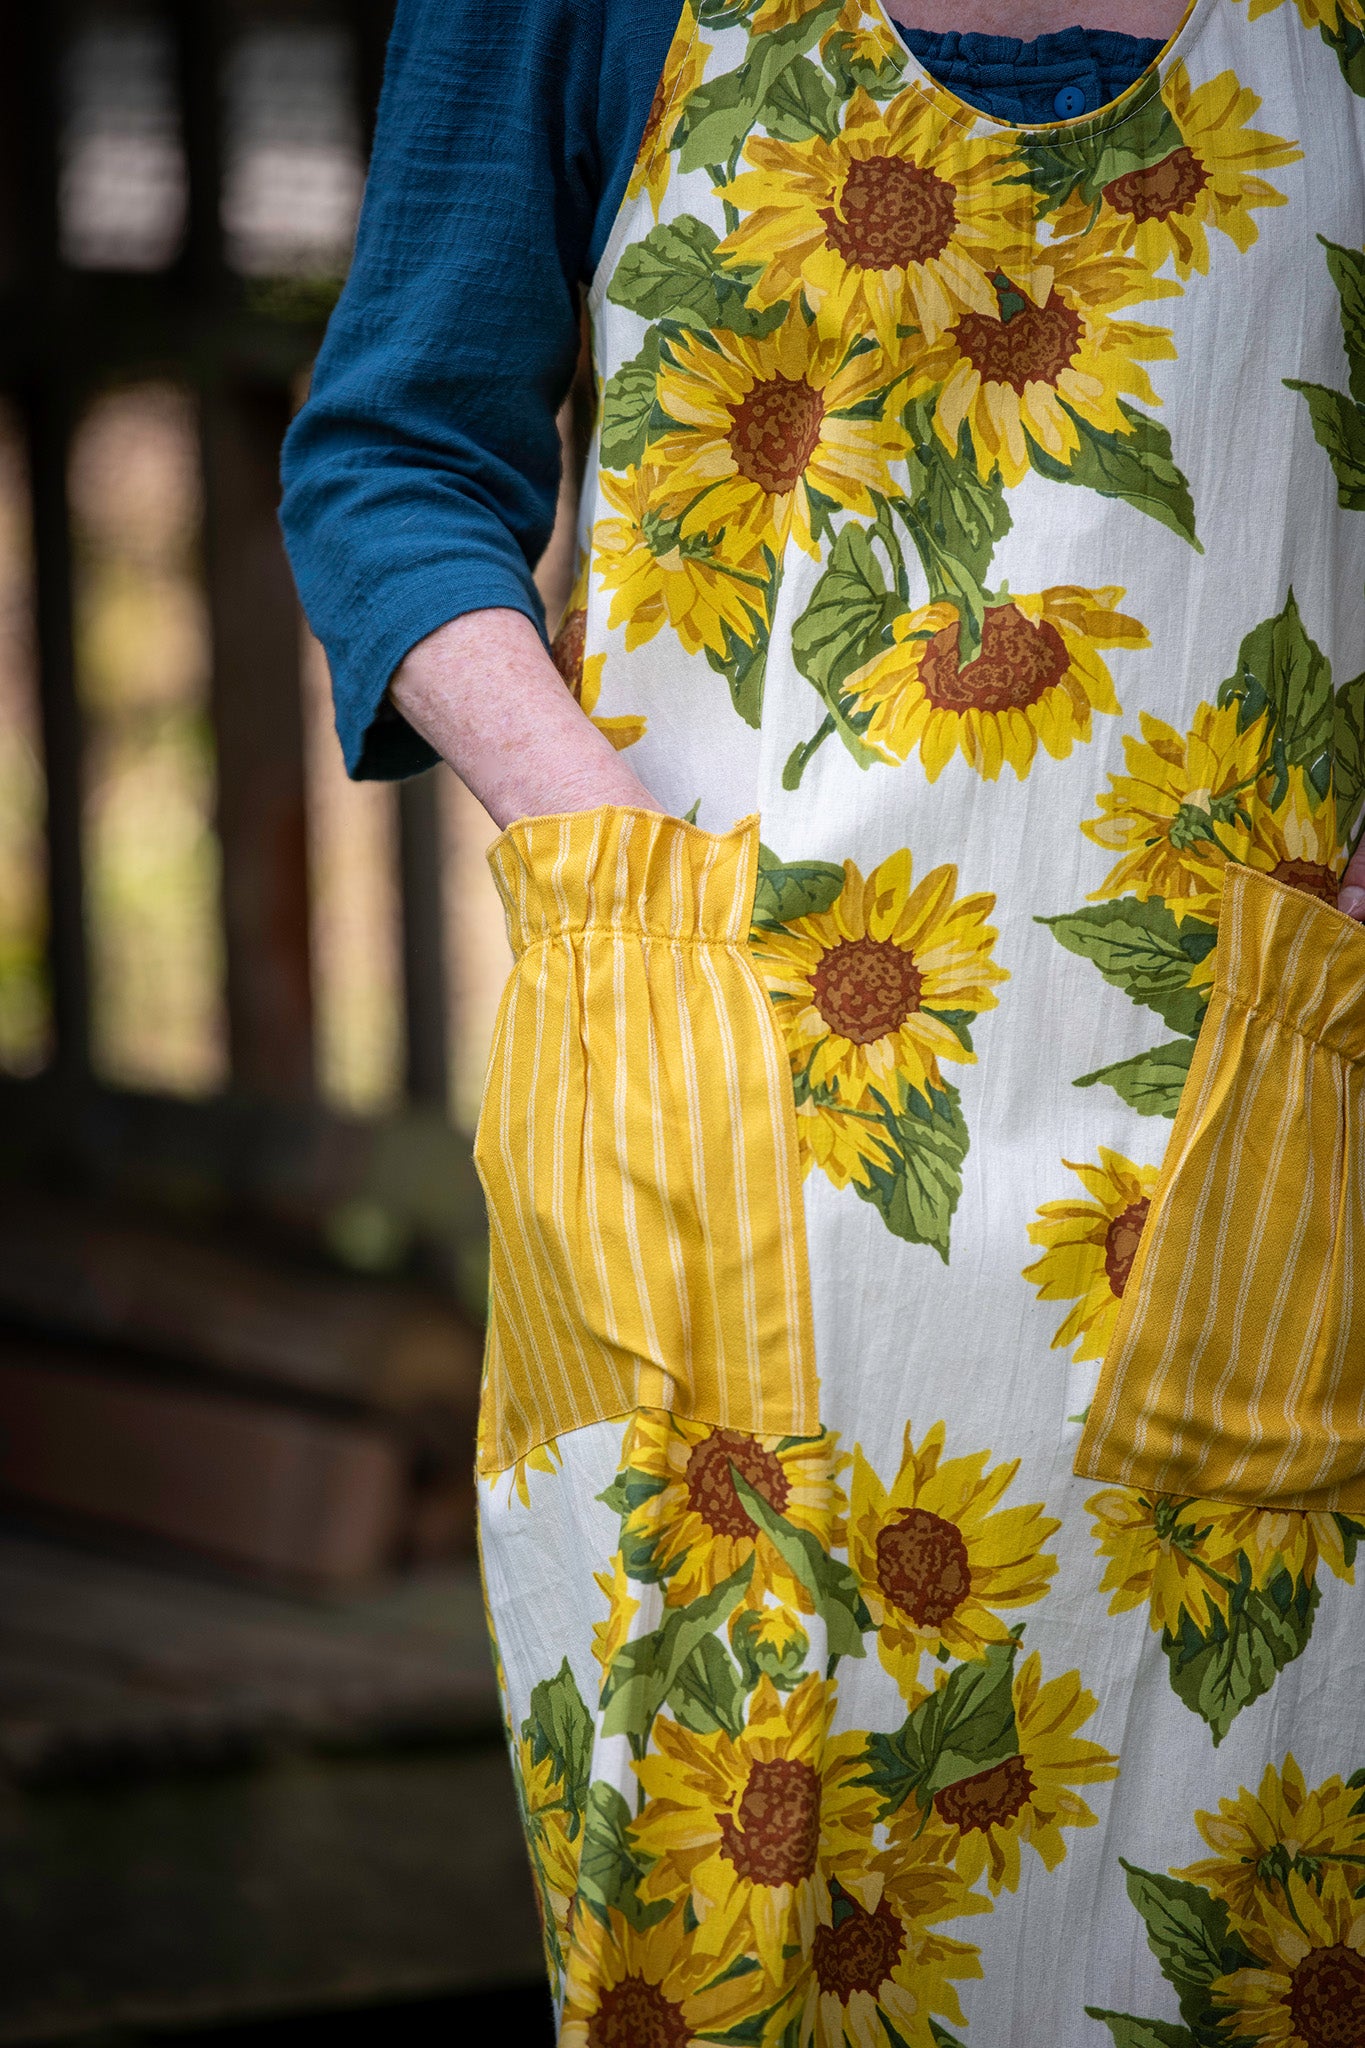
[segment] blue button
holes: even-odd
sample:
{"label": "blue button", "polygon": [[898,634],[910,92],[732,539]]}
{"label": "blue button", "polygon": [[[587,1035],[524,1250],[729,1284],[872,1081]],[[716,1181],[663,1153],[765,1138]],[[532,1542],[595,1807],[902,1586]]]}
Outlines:
{"label": "blue button", "polygon": [[1054,106],[1057,115],[1065,119],[1076,118],[1087,111],[1087,96],[1082,86],[1072,83],[1061,87],[1055,95]]}

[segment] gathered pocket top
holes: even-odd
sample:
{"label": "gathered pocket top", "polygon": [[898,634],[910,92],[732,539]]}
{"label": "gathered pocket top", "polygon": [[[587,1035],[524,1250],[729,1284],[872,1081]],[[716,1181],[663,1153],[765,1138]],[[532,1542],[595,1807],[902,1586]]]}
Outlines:
{"label": "gathered pocket top", "polygon": [[1247,867],[1228,869],[1216,948],[1214,989],[1075,1465],[1083,1475],[1184,1495],[1296,1509],[1365,1509],[1365,931],[1338,910]]}
{"label": "gathered pocket top", "polygon": [[563,1431],[649,1406],[748,1433],[807,1434],[818,1428],[807,1258],[791,1077],[770,1005],[747,950],[758,859],[757,818],[718,835],[645,810],[606,808],[515,823],[490,849],[489,861],[505,908],[515,961],[500,1009],[474,1150],[490,1217],[490,1320],[479,1449],[480,1471],[496,1473]]}

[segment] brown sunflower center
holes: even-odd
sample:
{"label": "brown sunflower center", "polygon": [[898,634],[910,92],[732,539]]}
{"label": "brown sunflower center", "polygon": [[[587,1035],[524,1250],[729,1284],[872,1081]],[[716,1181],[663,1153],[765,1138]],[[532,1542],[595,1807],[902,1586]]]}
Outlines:
{"label": "brown sunflower center", "polygon": [[1339,881],[1335,873],[1325,865],[1309,861],[1287,859],[1279,862],[1271,872],[1272,878],[1334,905],[1337,901]]}
{"label": "brown sunflower center", "polygon": [[1034,624],[1013,603],[988,609],[983,618],[981,653],[964,667],[958,666],[959,626],[956,622],[938,631],[925,647],[918,672],[926,695],[935,708],[959,712],[975,709],[990,713],[1026,709],[1064,677],[1071,663],[1060,631],[1047,620]]}
{"label": "brown sunflower center", "polygon": [[1114,210],[1127,215],[1139,223],[1154,219],[1164,221],[1173,214],[1184,211],[1208,183],[1208,174],[1199,160],[1187,146],[1181,146],[1154,165],[1121,175],[1103,188],[1105,198]]}
{"label": "brown sunflower center", "polygon": [[1150,1203],[1146,1196],[1131,1204],[1109,1223],[1105,1237],[1105,1270],[1112,1293],[1121,1299],[1125,1291],[1140,1238],[1147,1219]]}
{"label": "brown sunflower center", "polygon": [[785,1507],[791,1486],[777,1456],[753,1437],[737,1431],[722,1429],[713,1431],[691,1450],[685,1472],[689,1506],[714,1534],[739,1538],[753,1535],[755,1526],[737,1492],[731,1467],[736,1468],[750,1486],[780,1514]]}
{"label": "brown sunflower center", "polygon": [[791,379],[779,374],[757,383],[731,411],[730,448],[739,474],[769,495],[789,493],[800,480],[818,444],[825,409],[823,397],[803,378]]}
{"label": "brown sunflower center", "polygon": [[935,1795],[935,1809],[943,1819],[963,1832],[984,1831],[994,1824],[1009,1824],[1027,1803],[1034,1789],[1033,1779],[1022,1757],[1016,1755],[989,1769],[946,1788]]}
{"label": "brown sunflower center", "polygon": [[968,311],[954,329],[959,347],[984,381],[1010,385],[1021,396],[1030,382],[1041,382],[1055,386],[1063,371],[1075,360],[1084,328],[1080,315],[1052,293],[1043,306],[1036,306],[996,277],[1002,308],[1001,319]]}
{"label": "brown sunflower center", "polygon": [[846,2003],[858,1990],[876,1996],[900,1959],[904,1943],[903,1924],[884,1898],[874,1912],[868,1912],[841,1891],[838,1897],[834,1925],[816,1927],[811,1958],[820,1990]]}
{"label": "brown sunflower center", "polygon": [[892,941],[863,938],[842,942],[826,953],[810,977],[815,1005],[831,1032],[855,1044],[867,1045],[893,1032],[920,1007],[923,979],[910,953]]}
{"label": "brown sunflower center", "polygon": [[778,1758],[754,1763],[735,1815],[721,1815],[722,1853],[746,1881],[769,1886],[799,1883],[815,1870],[820,1828],[820,1778],[812,1766],[795,1759]]}
{"label": "brown sunflower center", "polygon": [[958,1526],[922,1508],[903,1511],[880,1530],[876,1539],[877,1581],[885,1597],[920,1626],[936,1627],[953,1615],[970,1593],[971,1579],[968,1549]]}
{"label": "brown sunflower center", "polygon": [[659,132],[667,106],[676,88],[675,82],[670,81],[666,73],[659,78],[650,106],[639,147],[639,160],[644,163]]}
{"label": "brown sunflower center", "polygon": [[1311,1950],[1293,1970],[1288,2005],[1296,2035],[1310,2048],[1356,2048],[1365,2037],[1365,1958],[1346,1944],[1339,1943]]}
{"label": "brown sunflower center", "polygon": [[666,1998],[659,1986],[637,1975],[629,1975],[604,1994],[587,2027],[587,2048],[686,2048],[694,2035],[681,2006]]}
{"label": "brown sunflower center", "polygon": [[876,156],[852,163],[839,196],[838,207],[821,211],[828,241],[847,264],[878,271],[928,262],[943,253],[957,224],[955,188],[931,171],[898,158]]}
{"label": "brown sunflower center", "polygon": [[586,643],[586,609],[576,608],[566,614],[559,627],[551,647],[551,656],[556,668],[576,699],[581,699],[582,680]]}

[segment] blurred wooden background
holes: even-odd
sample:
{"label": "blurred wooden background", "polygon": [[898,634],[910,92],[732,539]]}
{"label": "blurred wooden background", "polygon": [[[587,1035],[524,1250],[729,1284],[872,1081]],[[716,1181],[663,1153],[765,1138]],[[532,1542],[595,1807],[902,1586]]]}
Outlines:
{"label": "blurred wooden background", "polygon": [[[506,945],[481,856],[492,828],[444,770],[396,788],[347,785],[331,730],[325,667],[299,616],[276,526],[278,448],[346,267],[391,8],[376,0],[0,0],[0,1263],[0,1949],[25,1960],[0,1978],[0,2041],[49,2040],[507,1983],[535,1972],[536,1943],[477,1598],[470,1472],[486,1254],[469,1138]],[[569,505],[540,574],[552,614],[568,590]]]}

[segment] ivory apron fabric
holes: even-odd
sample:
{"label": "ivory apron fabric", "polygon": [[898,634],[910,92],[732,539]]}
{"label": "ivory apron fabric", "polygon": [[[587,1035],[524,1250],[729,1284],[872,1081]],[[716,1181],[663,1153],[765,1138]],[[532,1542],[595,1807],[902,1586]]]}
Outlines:
{"label": "ivory apron fabric", "polygon": [[480,1455],[481,1542],[507,1715],[563,2040],[574,2048],[1088,2048],[1352,2048],[1365,2042],[1365,1596],[1354,1581],[1365,1510],[1358,1289],[1365,936],[1331,909],[1365,801],[1365,19],[1361,0],[1196,0],[1156,66],[1113,106],[1050,129],[1014,129],[974,113],[923,73],[873,0],[688,0],[590,306],[600,411],[582,517],[582,569],[555,655],[581,702],[669,810],[524,821],[493,849],[515,947],[477,1143],[493,1229],[492,1313]]}

